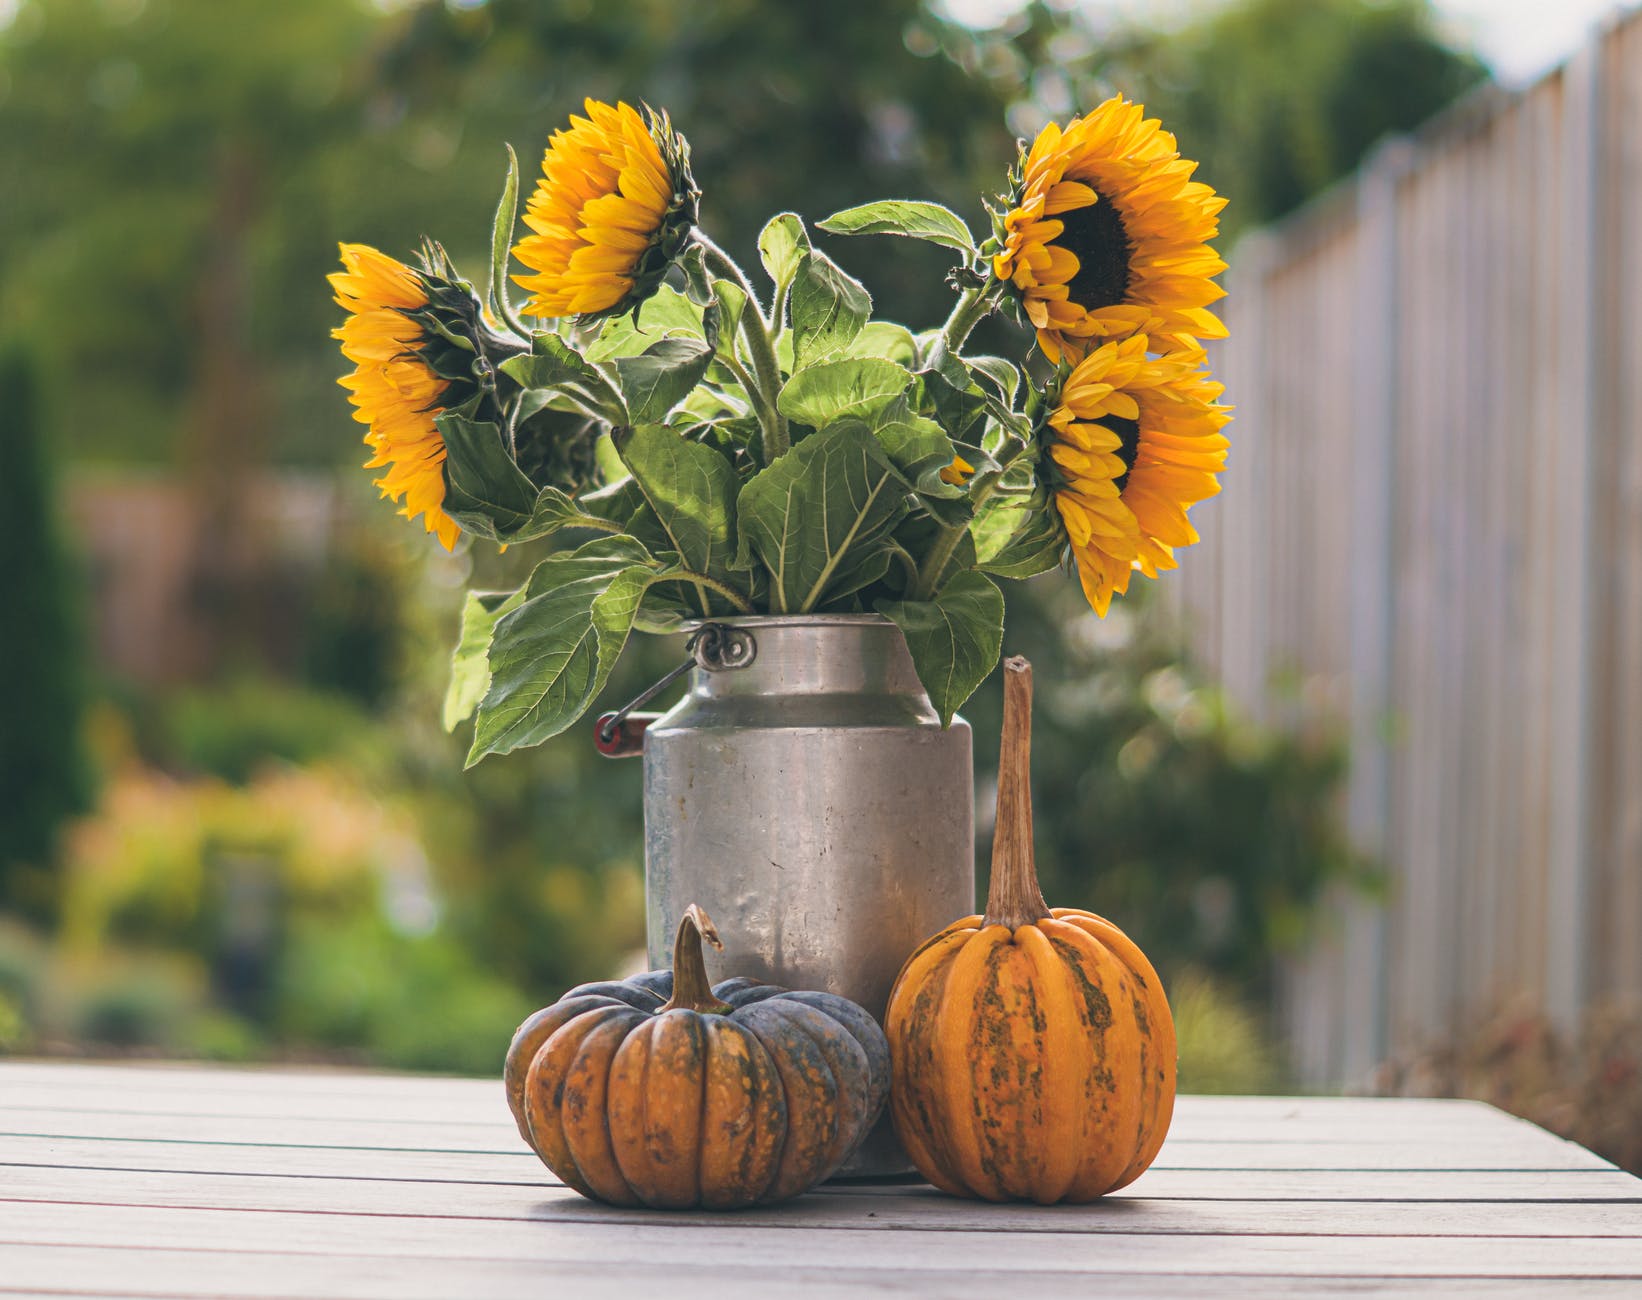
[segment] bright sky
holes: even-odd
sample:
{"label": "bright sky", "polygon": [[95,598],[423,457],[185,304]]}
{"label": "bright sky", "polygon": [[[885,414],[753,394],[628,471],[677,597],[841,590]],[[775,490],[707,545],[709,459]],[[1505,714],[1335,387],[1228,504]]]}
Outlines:
{"label": "bright sky", "polygon": [[[1565,60],[1605,15],[1621,7],[1617,0],[1435,0],[1435,6],[1457,43],[1471,45],[1489,64],[1502,84],[1523,85]],[[1202,8],[1204,0],[1080,0],[1087,10],[1157,22]],[[978,26],[995,23],[1019,7],[1020,0],[941,0],[946,11],[961,21]]]}

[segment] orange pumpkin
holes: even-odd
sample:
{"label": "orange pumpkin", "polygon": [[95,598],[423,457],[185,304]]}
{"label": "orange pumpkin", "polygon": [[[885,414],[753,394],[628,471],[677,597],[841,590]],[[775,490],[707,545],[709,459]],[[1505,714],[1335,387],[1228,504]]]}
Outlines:
{"label": "orange pumpkin", "polygon": [[1172,1019],[1159,979],[1140,949],[1108,920],[1082,910],[1045,906],[1034,862],[1029,775],[1031,671],[1026,659],[1005,660],[1005,706],[991,880],[986,913],[957,921],[926,942],[904,964],[890,998],[886,1022],[893,1063],[892,1110],[897,1135],[923,1176],[946,1192],[995,1201],[1086,1202],[1128,1184],[1150,1166],[1167,1134],[1175,1092],[1176,1043]]}
{"label": "orange pumpkin", "polygon": [[703,938],[721,947],[710,918],[692,904],[678,926],[673,971],[580,987],[523,1022],[510,1048],[503,1074],[509,1103],[525,1140],[564,1182],[589,1197],[623,1206],[735,1208],[787,1199],[829,1177],[850,1156],[883,1111],[889,1088],[889,1053],[881,1028],[863,1008],[835,994],[780,989],[741,977],[709,987],[701,946]]}

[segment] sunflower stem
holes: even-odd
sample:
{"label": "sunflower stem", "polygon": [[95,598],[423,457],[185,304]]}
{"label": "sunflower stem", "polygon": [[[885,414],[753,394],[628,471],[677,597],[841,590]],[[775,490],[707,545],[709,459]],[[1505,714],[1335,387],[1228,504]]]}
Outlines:
{"label": "sunflower stem", "polygon": [[[943,585],[951,559],[968,528],[968,521],[942,527],[919,570],[918,582],[911,599],[918,601],[933,600]],[[998,469],[978,473],[970,482],[969,499],[975,510],[991,496],[1004,474],[1004,466]]]}
{"label": "sunflower stem", "polygon": [[781,373],[770,329],[751,283],[736,262],[698,228],[695,233],[709,267],[737,284],[747,296],[749,309],[740,314],[740,327],[753,367],[753,383],[749,390],[760,425],[765,465],[769,464],[791,448],[786,418],[778,410],[777,399],[782,383]]}
{"label": "sunflower stem", "polygon": [[[943,527],[937,535],[934,545],[919,570],[919,576],[912,600],[933,600],[944,582],[948,565],[969,526],[966,522]],[[972,516],[978,514],[980,506],[995,493],[1016,491],[1001,486],[1006,474],[1028,447],[1026,441],[1012,434],[1006,435],[998,449],[997,468],[977,473],[970,482],[968,498],[972,507]]]}
{"label": "sunflower stem", "polygon": [[769,328],[773,339],[778,341],[786,328],[786,317],[792,282],[790,278],[777,282],[769,318]]}
{"label": "sunflower stem", "polygon": [[985,285],[965,291],[960,297],[948,319],[942,327],[940,345],[946,354],[956,354],[980,320],[990,313],[995,306],[994,282],[989,280]]}
{"label": "sunflower stem", "polygon": [[729,351],[719,353],[718,357],[742,386],[756,406],[756,400],[751,397],[755,387],[755,383],[752,377],[737,355],[732,347]]}

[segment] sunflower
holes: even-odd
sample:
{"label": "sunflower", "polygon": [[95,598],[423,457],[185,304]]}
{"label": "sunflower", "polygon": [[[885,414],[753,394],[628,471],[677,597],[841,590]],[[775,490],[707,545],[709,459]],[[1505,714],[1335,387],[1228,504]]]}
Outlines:
{"label": "sunflower", "polygon": [[1133,569],[1152,577],[1177,566],[1173,550],[1199,540],[1187,517],[1188,507],[1217,493],[1229,442],[1220,431],[1230,418],[1230,409],[1217,402],[1224,388],[1208,376],[1202,347],[1186,341],[1159,355],[1148,355],[1149,337],[1139,334],[1098,347],[1072,370],[1040,435],[1053,468],[1048,471],[1056,506],[1076,558],[1083,589],[1095,611],[1104,617],[1113,594],[1125,592]]}
{"label": "sunflower", "polygon": [[699,194],[689,171],[687,142],[671,128],[666,115],[588,99],[585,103],[587,118],[572,116],[569,128],[554,132],[542,161],[542,173],[528,201],[524,221],[533,232],[515,244],[513,255],[535,274],[515,276],[514,281],[533,295],[524,310],[537,317],[595,316],[634,308],[654,291],[668,267],[683,250],[697,219]]}
{"label": "sunflower", "polygon": [[1058,364],[1063,353],[1074,363],[1103,340],[1137,333],[1224,338],[1225,326],[1206,308],[1225,293],[1211,278],[1227,268],[1208,243],[1218,234],[1218,215],[1226,203],[1209,185],[1190,179],[1197,165],[1178,156],[1175,137],[1144,117],[1143,107],[1117,96],[1062,129],[1053,122],[1043,128],[1013,176],[1012,206],[997,225],[1001,250],[993,260],[993,274],[1013,287],[1047,357]]}
{"label": "sunflower", "polygon": [[355,419],[368,426],[364,440],[374,453],[366,468],[389,467],[375,483],[384,496],[403,503],[399,512],[410,519],[422,515],[428,532],[436,534],[447,550],[454,547],[460,528],[443,510],[445,445],[435,424],[447,384],[421,356],[430,341],[414,314],[429,306],[428,284],[417,271],[367,245],[343,244],[340,249],[344,270],[328,276],[338,302],[350,315],[332,334],[356,370],[337,381],[349,391]]}

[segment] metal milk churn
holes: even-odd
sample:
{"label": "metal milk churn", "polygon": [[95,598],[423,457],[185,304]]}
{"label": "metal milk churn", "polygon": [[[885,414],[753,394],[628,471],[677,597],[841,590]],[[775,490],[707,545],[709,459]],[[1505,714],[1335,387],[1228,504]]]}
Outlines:
{"label": "metal milk churn", "polygon": [[[647,932],[651,968],[669,965],[674,930],[687,905],[697,902],[711,915],[724,941],[725,953],[707,953],[711,977],[750,976],[786,987],[819,989],[849,997],[881,1020],[898,968],[924,939],[974,909],[973,780],[970,725],[958,717],[944,730],[916,674],[901,630],[876,614],[724,619],[733,640],[719,656],[728,667],[692,668],[689,693],[676,707],[649,725],[643,740]],[[840,1174],[869,1177],[910,1169],[886,1118]]]}

